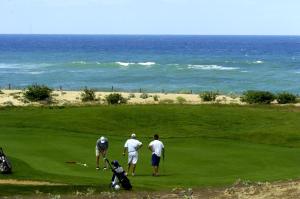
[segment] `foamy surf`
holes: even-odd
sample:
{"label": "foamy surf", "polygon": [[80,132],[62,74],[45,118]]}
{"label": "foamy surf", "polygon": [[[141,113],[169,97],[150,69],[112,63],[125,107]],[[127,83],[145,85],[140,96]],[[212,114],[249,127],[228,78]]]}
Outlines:
{"label": "foamy surf", "polygon": [[260,64],[265,63],[263,61],[259,60],[252,62],[255,64]]}
{"label": "foamy surf", "polygon": [[147,66],[151,66],[157,64],[154,62],[139,62],[138,65]]}
{"label": "foamy surf", "polygon": [[28,72],[28,74],[37,75],[45,73],[44,71],[34,71],[32,72]]}
{"label": "foamy surf", "polygon": [[126,62],[115,62],[116,64],[127,67],[130,65],[132,65],[136,63]]}
{"label": "foamy surf", "polygon": [[87,62],[85,61],[73,61],[72,64],[87,64]]}
{"label": "foamy surf", "polygon": [[236,70],[240,68],[234,67],[226,67],[218,65],[188,65],[188,69],[204,70]]}
{"label": "foamy surf", "polygon": [[116,64],[127,67],[131,65],[136,65],[147,66],[151,66],[157,64],[154,62],[137,62],[139,63],[131,62],[115,62]]}

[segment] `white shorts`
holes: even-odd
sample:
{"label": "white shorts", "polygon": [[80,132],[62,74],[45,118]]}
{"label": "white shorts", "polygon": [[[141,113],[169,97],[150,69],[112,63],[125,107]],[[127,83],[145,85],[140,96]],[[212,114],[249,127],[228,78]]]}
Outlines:
{"label": "white shorts", "polygon": [[138,160],[138,153],[136,152],[132,152],[128,153],[128,164],[132,163],[130,164],[136,164]]}

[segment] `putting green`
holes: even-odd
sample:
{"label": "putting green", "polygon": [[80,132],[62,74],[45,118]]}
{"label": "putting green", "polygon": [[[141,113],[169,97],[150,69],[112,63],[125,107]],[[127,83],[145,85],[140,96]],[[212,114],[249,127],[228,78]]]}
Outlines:
{"label": "putting green", "polygon": [[[228,185],[240,178],[245,180],[260,181],[296,178],[300,175],[300,149],[297,142],[298,132],[300,113],[290,108],[250,107],[226,106],[196,106],[164,105],[162,106],[127,106],[79,107],[59,109],[41,108],[16,108],[0,110],[0,144],[11,159],[14,167],[14,173],[9,176],[1,176],[1,178],[25,179],[47,181],[77,185],[85,185],[98,186],[104,189],[110,183],[111,171],[95,171],[95,142],[99,136],[106,135],[110,143],[108,158],[112,160],[117,158],[125,168],[127,158],[122,156],[123,145],[131,131],[135,132],[144,145],[140,152],[140,157],[135,178],[129,176],[136,190],[146,189],[151,190],[168,189],[180,186],[187,187],[214,186]],[[161,177],[151,177],[150,152],[147,147],[154,132],[160,134],[166,148],[166,160],[161,163],[160,171]],[[64,163],[68,161],[75,161],[86,163],[88,167]]]}

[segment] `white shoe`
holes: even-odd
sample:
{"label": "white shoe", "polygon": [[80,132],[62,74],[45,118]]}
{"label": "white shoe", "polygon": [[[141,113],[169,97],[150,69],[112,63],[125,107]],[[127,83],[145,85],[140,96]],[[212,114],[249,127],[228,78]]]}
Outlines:
{"label": "white shoe", "polygon": [[135,173],[132,173],[132,176],[135,176]]}

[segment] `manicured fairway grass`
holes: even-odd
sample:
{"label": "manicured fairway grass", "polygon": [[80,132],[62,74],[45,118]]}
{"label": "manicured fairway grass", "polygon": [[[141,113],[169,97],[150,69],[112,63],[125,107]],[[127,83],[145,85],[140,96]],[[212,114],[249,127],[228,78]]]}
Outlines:
{"label": "manicured fairway grass", "polygon": [[[252,107],[209,105],[194,106],[190,105],[137,105],[133,106],[103,106],[81,107],[53,108],[46,107],[40,108],[29,107],[25,108],[0,108],[0,143],[12,161],[14,168],[14,175],[6,176],[1,175],[0,179],[5,178],[39,180],[70,184],[70,188],[48,188],[52,190],[67,190],[80,189],[80,187],[92,186],[99,190],[106,190],[110,181],[111,171],[95,171],[95,142],[99,136],[105,135],[109,138],[110,144],[108,156],[111,160],[118,159],[125,168],[127,158],[122,156],[123,145],[131,132],[135,132],[144,145],[140,152],[140,159],[137,169],[137,176],[130,178],[136,190],[152,190],[169,189],[180,186],[185,187],[220,186],[231,184],[239,178],[246,180],[257,181],[288,179],[300,177],[300,109],[289,107]],[[161,177],[151,177],[150,153],[146,147],[151,140],[153,133],[158,133],[166,147],[166,160],[161,165]],[[13,186],[0,186],[0,196],[18,191],[24,193],[29,189],[35,190],[35,187],[23,188],[17,188]],[[64,163],[71,160],[79,161],[89,164],[88,168],[77,165],[71,165]]]}

